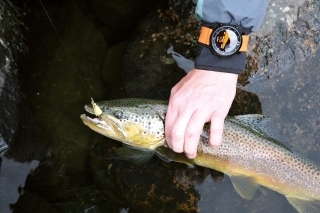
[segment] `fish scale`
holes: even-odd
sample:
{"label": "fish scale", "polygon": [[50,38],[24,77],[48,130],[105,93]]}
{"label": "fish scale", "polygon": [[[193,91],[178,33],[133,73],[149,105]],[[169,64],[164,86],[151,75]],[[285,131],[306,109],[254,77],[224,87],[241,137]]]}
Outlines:
{"label": "fish scale", "polygon": [[[292,151],[280,142],[275,139],[273,132],[274,127],[270,125],[270,120],[267,116],[259,115],[244,115],[225,118],[222,144],[217,148],[209,147],[209,137],[210,123],[205,124],[199,143],[196,158],[190,160],[180,153],[175,153],[167,147],[165,142],[164,127],[165,114],[167,109],[167,101],[160,101],[144,99],[120,99],[96,103],[102,110],[102,114],[97,118],[92,119],[84,115],[80,116],[85,125],[97,132],[111,138],[122,142],[136,149],[141,149],[140,153],[149,153],[153,152],[166,161],[175,161],[191,165],[195,164],[222,172],[230,176],[233,185],[238,194],[248,200],[252,199],[257,189],[262,186],[283,194],[292,205],[301,213],[315,213],[320,211],[320,167],[306,158]],[[94,114],[93,109],[89,104],[85,106],[87,112]],[[145,154],[146,158],[150,159],[150,154]],[[120,153],[125,153],[123,148]]]}

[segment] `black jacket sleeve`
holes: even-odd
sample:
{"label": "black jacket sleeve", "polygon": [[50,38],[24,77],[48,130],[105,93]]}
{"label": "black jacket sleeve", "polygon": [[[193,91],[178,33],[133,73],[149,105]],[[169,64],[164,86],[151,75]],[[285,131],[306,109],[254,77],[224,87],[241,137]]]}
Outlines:
{"label": "black jacket sleeve", "polygon": [[[236,25],[246,28],[248,33],[258,30],[262,23],[265,15],[268,4],[268,0],[197,0],[196,15],[197,19],[207,24],[210,23],[214,24],[218,23]],[[199,43],[198,44],[195,62],[195,68],[199,69],[240,74],[245,69],[246,61],[246,53],[244,52],[236,54],[228,58],[222,58],[214,54],[213,50],[209,46]]]}

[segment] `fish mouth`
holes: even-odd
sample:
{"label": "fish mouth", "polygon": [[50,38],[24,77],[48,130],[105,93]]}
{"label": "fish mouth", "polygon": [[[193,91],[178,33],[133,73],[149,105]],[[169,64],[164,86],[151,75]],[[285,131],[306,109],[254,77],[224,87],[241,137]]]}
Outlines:
{"label": "fish mouth", "polygon": [[106,131],[104,132],[110,131],[112,130],[111,126],[106,122],[97,117],[96,118],[92,118],[90,117],[85,114],[81,114],[80,117],[83,123],[90,128],[95,131],[104,134],[101,132]]}
{"label": "fish mouth", "polygon": [[88,115],[82,114],[81,113],[80,117],[82,121],[86,124],[89,123],[95,125],[100,125],[106,127],[110,126],[104,121],[97,117],[98,118],[93,118],[86,116]]}
{"label": "fish mouth", "polygon": [[[103,128],[107,128],[109,127],[108,123],[98,117],[92,118],[86,115],[87,114],[82,114],[80,117],[84,124],[90,127],[90,129],[92,125],[98,126]],[[93,115],[95,114],[93,108],[89,105],[85,105],[84,107],[86,112],[87,112]]]}
{"label": "fish mouth", "polygon": [[[125,132],[121,125],[116,120],[113,115],[111,115],[108,111],[104,111],[102,114],[97,117],[93,118],[90,117],[84,114],[83,113],[80,117],[84,124],[86,125],[93,130],[101,134],[106,136],[117,140],[121,140],[125,139]],[[93,115],[95,114],[93,108],[89,105],[85,105],[84,107],[87,112]]]}
{"label": "fish mouth", "polygon": [[87,112],[91,114],[95,114],[93,108],[89,105],[85,105],[84,107]]}

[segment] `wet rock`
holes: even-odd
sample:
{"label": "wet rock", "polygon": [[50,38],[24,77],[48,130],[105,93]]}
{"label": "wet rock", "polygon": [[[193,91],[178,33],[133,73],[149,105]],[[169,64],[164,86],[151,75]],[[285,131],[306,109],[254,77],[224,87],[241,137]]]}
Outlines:
{"label": "wet rock", "polygon": [[173,5],[175,10],[179,15],[181,17],[185,18],[189,16],[192,11],[193,6],[196,4],[196,0],[174,0],[173,3],[174,1]]}
{"label": "wet rock", "polygon": [[259,98],[256,94],[242,90],[238,88],[236,91],[236,94],[234,100],[230,109],[228,115],[232,116],[246,114],[261,114],[262,112],[262,108]]}
{"label": "wet rock", "polygon": [[128,43],[128,41],[123,41],[125,42],[121,42],[107,49],[107,51],[105,55],[105,59],[104,59],[101,71],[104,81],[111,87],[113,86],[116,79],[119,65],[124,52],[126,47]]}
{"label": "wet rock", "polygon": [[[108,28],[114,29],[120,31],[125,32],[133,29],[138,20],[139,15],[143,12],[145,4],[149,1],[134,1],[120,0],[122,1],[112,0],[102,1],[98,0],[89,1],[90,7],[96,17]],[[131,17],[138,17],[135,19]]]}
{"label": "wet rock", "polygon": [[259,36],[254,34],[251,37],[250,47],[252,49],[249,53],[248,64],[254,65],[246,68],[255,72],[256,79],[263,78],[271,78],[283,74],[283,71],[289,68],[296,63],[304,61],[309,56],[315,53],[320,41],[320,21],[318,15],[320,8],[320,4],[318,1],[308,0],[294,10],[290,15],[285,16],[276,23],[271,32],[263,36]]}
{"label": "wet rock", "polygon": [[196,44],[196,40],[198,33],[199,23],[191,16],[182,23],[177,22],[178,15],[174,10],[170,9],[164,11],[160,10],[151,12],[147,18],[141,23],[134,33],[123,57],[119,69],[123,89],[126,97],[143,97],[163,99],[168,99],[171,88],[186,74],[174,64],[171,56],[166,53],[167,49],[173,45],[175,50],[189,58],[194,56]]}
{"label": "wet rock", "polygon": [[210,174],[211,170],[203,167],[199,167],[197,166],[194,168],[183,168],[179,170],[176,170],[175,175],[175,180],[182,185],[187,188],[189,187],[189,188],[200,185],[204,182],[205,178]]}
{"label": "wet rock", "polygon": [[144,165],[136,166],[129,162],[122,160],[112,158],[114,151],[120,144],[107,138],[102,138],[91,151],[91,161],[93,178],[96,189],[99,193],[101,199],[99,205],[99,209],[105,210],[105,212],[119,212],[121,208],[129,208],[129,212],[156,212],[197,212],[197,203],[200,198],[198,194],[193,187],[188,186],[176,180],[176,171],[186,171],[186,165],[172,162],[168,163],[163,161],[156,156],[151,159],[151,161]]}
{"label": "wet rock", "polygon": [[269,0],[268,2],[268,6],[266,16],[265,14],[264,22],[260,29],[258,30],[257,35],[260,37],[264,36],[269,33],[273,31],[274,26],[279,22],[284,22],[288,24],[289,25],[291,25],[292,21],[296,19],[298,10],[305,0]]}
{"label": "wet rock", "polygon": [[218,171],[214,170],[210,170],[210,172],[212,180],[218,183],[221,183],[223,181],[224,175],[224,174]]}
{"label": "wet rock", "polygon": [[14,208],[14,212],[19,213],[44,213],[42,212],[51,213],[58,213],[59,211],[54,208],[44,199],[35,193],[31,193],[27,192],[22,196],[21,196],[17,203],[11,206]]}
{"label": "wet rock", "polygon": [[137,0],[133,1],[129,0],[109,0],[105,1],[101,0],[95,0],[91,1],[88,1],[88,5],[93,14],[106,29],[114,30],[114,35],[117,35],[117,38],[115,38],[118,42],[127,39],[132,31],[136,26],[141,17],[148,11],[156,5],[162,1]]}
{"label": "wet rock", "polygon": [[21,20],[23,16],[22,13],[15,5],[8,1],[0,1],[0,15],[1,19],[0,26],[0,56],[1,54],[0,63],[0,152],[9,144],[17,127],[19,112],[18,105],[20,101],[21,97],[18,79],[18,71],[17,62],[18,54],[27,50],[23,43],[24,41],[22,32],[23,24]]}

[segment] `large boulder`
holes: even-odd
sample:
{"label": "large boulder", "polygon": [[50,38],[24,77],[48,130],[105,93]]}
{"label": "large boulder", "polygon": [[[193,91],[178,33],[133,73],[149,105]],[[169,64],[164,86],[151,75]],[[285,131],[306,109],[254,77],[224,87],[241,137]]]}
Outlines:
{"label": "large boulder", "polygon": [[23,35],[21,31],[22,24],[21,19],[21,14],[18,9],[18,8],[6,1],[0,1],[0,15],[1,19],[0,26],[0,152],[6,149],[12,139],[17,127],[19,115],[19,109],[18,107],[21,97],[18,79],[18,71],[17,60],[19,52],[24,52],[26,48],[23,43]]}

